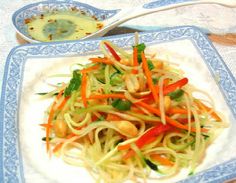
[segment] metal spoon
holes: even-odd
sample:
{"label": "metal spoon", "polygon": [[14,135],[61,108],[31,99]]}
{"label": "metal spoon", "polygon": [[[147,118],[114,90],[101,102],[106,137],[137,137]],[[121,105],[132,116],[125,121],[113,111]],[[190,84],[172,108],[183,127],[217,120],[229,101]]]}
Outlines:
{"label": "metal spoon", "polygon": [[98,37],[102,36],[108,32],[110,30],[127,21],[131,19],[156,12],[161,11],[167,10],[183,6],[198,4],[216,4],[221,5],[227,7],[236,7],[236,0],[160,0],[152,2],[144,4],[143,4],[134,8],[121,9],[118,13],[111,18],[103,21],[104,27],[98,31],[91,34],[81,39],[86,39]]}

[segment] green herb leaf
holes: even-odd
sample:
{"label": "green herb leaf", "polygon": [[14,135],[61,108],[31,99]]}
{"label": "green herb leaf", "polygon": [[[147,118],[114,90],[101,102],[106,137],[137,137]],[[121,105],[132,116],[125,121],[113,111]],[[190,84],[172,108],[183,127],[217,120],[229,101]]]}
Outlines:
{"label": "green herb leaf", "polygon": [[138,55],[138,62],[141,63],[142,62],[141,53],[142,52],[145,50],[146,46],[144,43],[140,43],[142,44],[139,44],[133,47],[137,47]]}
{"label": "green herb leaf", "polygon": [[150,71],[155,68],[151,60],[147,60],[148,67]]}
{"label": "green herb leaf", "polygon": [[181,89],[178,89],[168,94],[172,100],[176,100],[180,98],[184,93],[185,92]]}
{"label": "green herb leaf", "polygon": [[64,92],[64,96],[66,97],[71,95],[72,91],[74,91],[78,89],[80,87],[81,83],[81,77],[82,77],[80,73],[78,73],[78,70],[74,70],[76,71],[73,71],[73,75],[72,79],[71,79],[69,84],[65,90]]}
{"label": "green herb leaf", "polygon": [[121,75],[122,74],[117,73],[119,72],[114,72],[110,77],[110,83],[111,85],[115,85],[119,84],[123,82]]}
{"label": "green herb leaf", "polygon": [[112,106],[117,109],[123,111],[130,110],[132,102],[131,104],[131,102],[127,100],[116,99],[112,102]]}
{"label": "green herb leaf", "polygon": [[152,78],[153,85],[154,83],[156,85],[158,83],[159,79],[160,78]]}
{"label": "green herb leaf", "polygon": [[158,166],[150,161],[149,159],[144,159],[146,164],[149,166],[147,167],[149,167],[153,170],[157,171],[158,170]]}
{"label": "green herb leaf", "polygon": [[135,46],[136,48],[137,46],[138,52],[141,52],[145,50],[146,46],[144,43],[142,43]]}

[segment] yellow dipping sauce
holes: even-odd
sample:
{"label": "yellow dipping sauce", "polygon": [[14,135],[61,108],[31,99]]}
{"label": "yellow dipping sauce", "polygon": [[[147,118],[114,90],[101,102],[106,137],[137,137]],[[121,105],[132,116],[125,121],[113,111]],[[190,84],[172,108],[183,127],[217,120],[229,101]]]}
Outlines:
{"label": "yellow dipping sauce", "polygon": [[27,26],[27,30],[29,34],[33,39],[45,42],[55,41],[72,40],[77,40],[86,36],[99,30],[103,27],[103,24],[100,22],[94,17],[88,16],[84,14],[86,13],[79,13],[79,11],[74,11],[70,10],[72,11],[56,11],[52,13],[44,14],[42,14],[38,16],[33,17],[30,19],[25,19],[25,23]]}

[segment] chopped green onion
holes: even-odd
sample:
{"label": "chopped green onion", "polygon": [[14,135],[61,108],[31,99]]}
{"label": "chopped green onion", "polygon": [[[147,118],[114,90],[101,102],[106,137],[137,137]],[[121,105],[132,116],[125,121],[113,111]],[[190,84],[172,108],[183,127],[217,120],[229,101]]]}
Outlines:
{"label": "chopped green onion", "polygon": [[152,78],[153,84],[157,84],[159,80],[159,78]]}
{"label": "chopped green onion", "polygon": [[168,94],[172,100],[175,100],[180,98],[184,93],[185,92],[181,89],[178,89]]}
{"label": "chopped green onion", "polygon": [[131,102],[127,100],[116,99],[112,102],[112,106],[117,109],[123,111],[130,110],[132,102],[131,104]]}
{"label": "chopped green onion", "polygon": [[150,71],[154,69],[155,68],[151,60],[147,60],[148,67]]}
{"label": "chopped green onion", "polygon": [[118,72],[114,72],[110,77],[110,84],[112,85],[116,85],[122,83],[123,81],[120,74]]}
{"label": "chopped green onion", "polygon": [[145,50],[146,46],[144,43],[142,43],[135,46],[136,48],[137,46],[138,52],[141,52]]}
{"label": "chopped green onion", "polygon": [[73,75],[72,79],[71,79],[69,84],[65,90],[64,92],[64,96],[66,97],[71,95],[71,93],[79,88],[81,84],[81,77],[82,77],[80,73],[78,73],[78,70],[74,70],[76,71],[73,71]]}
{"label": "chopped green onion", "polygon": [[145,50],[146,46],[144,43],[142,43],[135,46],[136,48],[137,46],[138,54],[138,62],[141,63],[142,62],[141,53],[142,52]]}

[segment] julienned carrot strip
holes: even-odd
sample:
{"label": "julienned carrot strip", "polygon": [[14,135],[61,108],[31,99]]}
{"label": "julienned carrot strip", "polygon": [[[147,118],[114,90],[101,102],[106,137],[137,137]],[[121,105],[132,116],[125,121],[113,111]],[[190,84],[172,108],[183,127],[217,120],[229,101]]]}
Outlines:
{"label": "julienned carrot strip", "polygon": [[61,110],[65,105],[69,98],[70,97],[65,97],[61,103],[58,107],[57,109]]}
{"label": "julienned carrot strip", "polygon": [[87,84],[87,75],[86,74],[82,74],[82,78],[81,91],[81,95],[82,101],[84,105],[84,107],[87,107],[86,90]]}
{"label": "julienned carrot strip", "polygon": [[153,83],[152,76],[152,75],[148,67],[148,65],[144,52],[142,52],[141,55],[143,65],[143,69],[146,76],[148,85],[152,93],[155,103],[158,103],[158,94],[155,87]]}
{"label": "julienned carrot strip", "polygon": [[98,95],[91,95],[88,99],[88,100],[93,99],[102,99],[113,98],[126,99],[125,95],[123,94],[102,94]]}
{"label": "julienned carrot strip", "polygon": [[163,157],[158,154],[153,154],[149,157],[151,157],[151,159],[156,161],[162,165],[167,166],[172,166],[175,164],[167,158],[165,157]]}
{"label": "julienned carrot strip", "polygon": [[171,79],[167,78],[163,80],[163,85],[164,87],[168,85],[170,80]]}
{"label": "julienned carrot strip", "polygon": [[[140,102],[136,102],[135,104],[142,107],[155,114],[159,116],[161,115],[161,111],[160,113],[159,109],[153,107],[143,102],[139,101]],[[169,124],[178,128],[188,130],[188,126],[186,126],[169,117],[167,116],[165,116],[166,122]],[[209,130],[202,128],[201,130],[202,132],[206,132]],[[194,132],[197,130],[193,127],[191,127],[191,131]]]}
{"label": "julienned carrot strip", "polygon": [[[177,127],[178,128],[188,130],[188,126],[184,125],[183,125],[175,120],[167,116],[166,117],[166,121],[173,126]],[[208,130],[204,128],[201,128],[201,132],[208,132]],[[191,132],[196,132],[196,128],[192,127],[191,128]]]}
{"label": "julienned carrot strip", "polygon": [[131,111],[139,114],[147,114],[145,112],[135,106],[131,106]]}
{"label": "julienned carrot strip", "polygon": [[106,64],[111,65],[114,63],[107,58],[91,58],[88,60],[90,60],[94,63],[102,63]]}
{"label": "julienned carrot strip", "polygon": [[201,101],[197,100],[195,103],[197,104],[200,109],[205,110],[208,112],[212,110],[212,112],[210,113],[214,119],[219,120],[217,121],[221,121],[221,119],[216,112],[213,111],[212,108],[211,108],[207,106],[203,103]]}
{"label": "julienned carrot strip", "polygon": [[175,114],[188,114],[188,110],[180,108],[170,108],[167,112],[167,113],[172,115]]}
{"label": "julienned carrot strip", "polygon": [[63,95],[64,90],[61,90],[56,97],[58,101],[58,99]]}
{"label": "julienned carrot strip", "polygon": [[62,147],[63,143],[62,142],[58,144],[53,148],[53,153],[55,153]]}
{"label": "julienned carrot strip", "polygon": [[108,113],[106,119],[108,121],[120,121],[122,118],[116,115]]}
{"label": "julienned carrot strip", "polygon": [[[48,124],[46,123],[42,124],[40,124],[41,127],[48,128]],[[52,125],[50,123],[49,128],[52,128]]]}
{"label": "julienned carrot strip", "polygon": [[54,112],[54,109],[53,109],[56,104],[56,102],[54,102],[49,113],[49,114],[46,130],[46,148],[47,152],[49,152],[50,146],[49,142],[50,128],[51,130],[50,126],[52,122],[55,110]]}
{"label": "julienned carrot strip", "polygon": [[[58,151],[62,146],[64,142],[62,142],[58,144],[54,147],[53,151],[54,153]],[[66,139],[69,139],[77,135],[73,133],[72,133],[68,135],[67,134]],[[84,126],[82,127],[78,127],[74,129],[79,130],[83,128]]]}
{"label": "julienned carrot strip", "polygon": [[130,149],[130,144],[126,144],[124,145],[118,145],[117,149],[120,150],[125,150]]}
{"label": "julienned carrot strip", "polygon": [[81,70],[81,73],[84,74],[94,70],[97,70],[99,67],[99,65],[95,65],[90,67],[89,67]]}
{"label": "julienned carrot strip", "polygon": [[[54,147],[53,152],[54,153],[55,153],[61,148],[64,143],[62,142],[58,144]],[[67,139],[69,139],[75,136],[76,136],[76,135],[72,133],[73,134],[69,134],[66,138]]]}
{"label": "julienned carrot strip", "polygon": [[[56,109],[54,109],[56,105],[56,101],[54,101],[49,112],[48,120],[47,120],[46,135],[46,148],[47,152],[49,152],[50,146],[49,140],[50,130],[52,125],[51,124],[54,116],[55,110]],[[56,97],[56,100],[58,100],[62,95],[64,91],[65,90],[61,90]]]}
{"label": "julienned carrot strip", "polygon": [[[188,118],[177,118],[176,120],[179,122],[183,124],[187,124],[188,122]],[[193,119],[191,119],[191,122],[193,122]]]}
{"label": "julienned carrot strip", "polygon": [[126,160],[133,156],[135,153],[133,150],[129,150],[123,157],[124,160]]}
{"label": "julienned carrot strip", "polygon": [[[133,66],[135,67],[139,65],[138,60],[138,51],[137,47],[134,47],[133,52]],[[137,74],[138,72],[138,70],[137,69],[133,69],[132,72],[133,74]]]}

